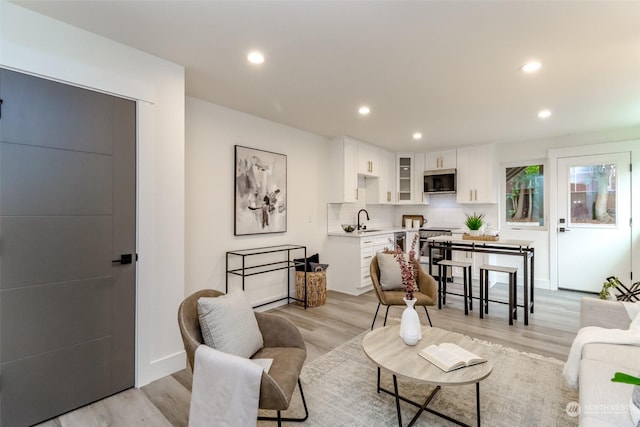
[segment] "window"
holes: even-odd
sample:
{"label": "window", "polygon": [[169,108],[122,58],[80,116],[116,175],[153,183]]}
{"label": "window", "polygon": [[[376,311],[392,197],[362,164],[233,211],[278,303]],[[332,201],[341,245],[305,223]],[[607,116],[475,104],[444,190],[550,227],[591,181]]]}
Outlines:
{"label": "window", "polygon": [[571,210],[570,225],[616,225],[616,164],[596,164],[598,165],[578,166],[570,167],[569,176]]}
{"label": "window", "polygon": [[527,164],[520,166],[506,167],[505,182],[505,218],[507,226],[518,227],[540,227],[544,226],[544,217],[545,213],[544,204],[544,164]]}

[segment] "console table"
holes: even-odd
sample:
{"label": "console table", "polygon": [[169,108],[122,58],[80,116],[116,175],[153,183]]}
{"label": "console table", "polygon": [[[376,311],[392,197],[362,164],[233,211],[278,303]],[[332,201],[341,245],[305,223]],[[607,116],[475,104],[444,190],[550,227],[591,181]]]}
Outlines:
{"label": "console table", "polygon": [[[306,246],[285,244],[281,245],[230,251],[226,251],[226,276],[225,293],[229,292],[229,275],[241,276],[242,282],[242,289],[245,290],[245,278],[252,276],[280,270],[289,270],[298,266],[304,266],[306,262],[294,261],[293,255],[297,250],[301,256],[297,257],[307,259]],[[280,301],[287,300],[287,304],[292,300],[303,302],[306,310],[307,307],[307,290],[306,275],[305,273],[304,292],[304,299],[299,299],[291,296],[291,279],[289,274],[287,274],[287,296],[274,299],[254,306],[255,308]],[[255,264],[251,263],[252,258],[266,255],[269,254],[282,254],[282,260]],[[230,261],[235,258],[240,260],[240,267],[230,267]]]}

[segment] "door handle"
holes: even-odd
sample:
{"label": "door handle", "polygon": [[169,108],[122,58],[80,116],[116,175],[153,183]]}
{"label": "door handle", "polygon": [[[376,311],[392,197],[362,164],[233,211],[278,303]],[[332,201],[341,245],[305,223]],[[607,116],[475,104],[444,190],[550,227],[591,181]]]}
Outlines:
{"label": "door handle", "polygon": [[[121,254],[119,259],[112,260],[112,263],[129,264],[133,263],[133,254]],[[135,255],[135,259],[137,262],[138,258],[138,256],[136,253]]]}
{"label": "door handle", "polygon": [[568,229],[564,228],[566,227],[561,227],[559,228],[559,232],[565,233],[563,232],[569,232],[572,230]]}

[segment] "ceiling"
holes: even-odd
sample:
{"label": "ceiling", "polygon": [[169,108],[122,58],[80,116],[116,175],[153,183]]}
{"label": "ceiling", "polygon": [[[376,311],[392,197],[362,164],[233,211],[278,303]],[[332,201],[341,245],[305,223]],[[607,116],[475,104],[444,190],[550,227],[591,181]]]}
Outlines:
{"label": "ceiling", "polygon": [[[395,150],[419,151],[487,142],[524,141],[640,125],[640,1],[276,1],[94,1],[17,1],[17,4],[185,66],[187,95],[324,136],[348,135]],[[518,70],[521,65],[534,58],[543,64],[539,72],[529,75]],[[267,59],[259,67],[246,61],[249,50],[261,50]],[[365,103],[372,109],[368,117],[359,116],[356,109]],[[553,112],[545,121],[536,116],[543,107]],[[412,134],[418,131],[424,135],[421,141],[413,141]]]}

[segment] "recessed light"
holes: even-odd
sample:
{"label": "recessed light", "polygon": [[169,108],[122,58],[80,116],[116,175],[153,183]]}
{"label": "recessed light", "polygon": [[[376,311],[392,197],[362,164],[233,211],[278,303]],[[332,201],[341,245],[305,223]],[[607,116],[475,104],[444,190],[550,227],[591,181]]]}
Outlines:
{"label": "recessed light", "polygon": [[422,138],[422,134],[419,132],[417,132],[413,134],[413,139],[418,140]]}
{"label": "recessed light", "polygon": [[526,73],[532,73],[538,71],[541,67],[541,63],[536,61],[531,61],[533,62],[529,62],[524,65],[520,67],[520,70]]}
{"label": "recessed light", "polygon": [[263,54],[257,51],[253,51],[249,53],[247,57],[248,61],[254,64],[261,64],[264,62],[264,58]]}
{"label": "recessed light", "polygon": [[551,113],[551,111],[546,109],[545,110],[541,110],[538,114],[538,117],[542,119],[546,119],[546,118],[550,117]]}
{"label": "recessed light", "polygon": [[367,106],[361,106],[358,110],[359,114],[362,115],[368,115],[370,112],[370,108]]}

